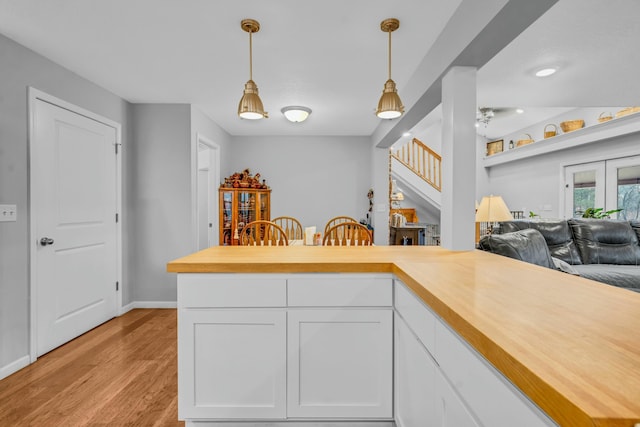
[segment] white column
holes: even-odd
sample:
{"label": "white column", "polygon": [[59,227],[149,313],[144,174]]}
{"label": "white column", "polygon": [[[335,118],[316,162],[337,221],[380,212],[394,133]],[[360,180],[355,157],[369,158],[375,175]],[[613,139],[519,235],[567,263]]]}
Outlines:
{"label": "white column", "polygon": [[442,108],[443,112],[442,129],[442,189],[441,212],[441,247],[452,250],[472,250],[475,246],[475,199],[476,177],[476,132],[475,128],[476,114],[476,67],[452,67],[442,79]]}

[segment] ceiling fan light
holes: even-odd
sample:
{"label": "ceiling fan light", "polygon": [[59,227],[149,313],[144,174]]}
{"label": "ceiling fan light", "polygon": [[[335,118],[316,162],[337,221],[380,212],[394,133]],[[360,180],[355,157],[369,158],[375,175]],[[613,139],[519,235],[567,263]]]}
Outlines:
{"label": "ceiling fan light", "polygon": [[397,92],[395,82],[390,79],[386,81],[382,95],[378,103],[376,114],[379,118],[386,119],[393,119],[401,116],[404,111],[404,107]]}
{"label": "ceiling fan light", "polygon": [[310,115],[312,110],[310,108],[302,106],[289,106],[281,108],[281,111],[288,121],[292,122],[297,123],[305,121]]}
{"label": "ceiling fan light", "polygon": [[242,119],[256,120],[268,117],[268,113],[264,111],[263,104],[258,94],[258,90],[257,86],[253,80],[249,80],[245,85],[244,91],[238,107],[238,114]]}

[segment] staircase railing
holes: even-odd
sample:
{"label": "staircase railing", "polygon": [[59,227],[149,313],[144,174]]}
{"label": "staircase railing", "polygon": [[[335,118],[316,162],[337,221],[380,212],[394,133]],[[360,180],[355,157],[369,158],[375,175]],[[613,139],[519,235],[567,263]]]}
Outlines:
{"label": "staircase railing", "polygon": [[441,156],[436,153],[423,143],[414,137],[412,141],[399,148],[400,149],[391,152],[391,156],[407,167],[438,191],[441,191]]}

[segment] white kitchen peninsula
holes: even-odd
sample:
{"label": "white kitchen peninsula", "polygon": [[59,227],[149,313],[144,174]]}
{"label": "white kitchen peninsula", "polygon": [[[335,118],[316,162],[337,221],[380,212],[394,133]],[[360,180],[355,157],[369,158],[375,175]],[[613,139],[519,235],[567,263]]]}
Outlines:
{"label": "white kitchen peninsula", "polygon": [[[413,427],[429,425],[470,426],[505,426],[592,425],[633,427],[640,419],[640,337],[637,326],[640,317],[640,295],[483,252],[450,252],[437,247],[316,247],[230,248],[214,247],[169,263],[168,271],[178,273],[179,417],[192,426],[299,425],[346,426],[357,420],[359,425]],[[619,350],[621,341],[626,349],[623,355]]]}

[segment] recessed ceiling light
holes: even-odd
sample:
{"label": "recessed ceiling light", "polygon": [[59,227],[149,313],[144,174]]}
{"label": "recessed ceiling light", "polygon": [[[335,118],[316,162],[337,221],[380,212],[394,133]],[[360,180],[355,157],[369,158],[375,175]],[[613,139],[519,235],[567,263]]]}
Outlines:
{"label": "recessed ceiling light", "polygon": [[553,74],[557,71],[557,68],[545,68],[537,71],[535,74],[538,77],[545,77],[549,76]]}
{"label": "recessed ceiling light", "polygon": [[525,111],[521,108],[518,108],[515,110],[517,114],[523,114],[524,112]]}
{"label": "recessed ceiling light", "polygon": [[404,137],[408,137],[411,136],[411,133],[409,132],[405,132],[401,135]]}

